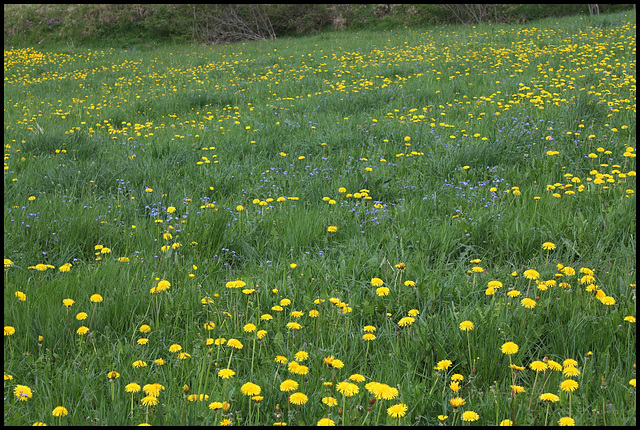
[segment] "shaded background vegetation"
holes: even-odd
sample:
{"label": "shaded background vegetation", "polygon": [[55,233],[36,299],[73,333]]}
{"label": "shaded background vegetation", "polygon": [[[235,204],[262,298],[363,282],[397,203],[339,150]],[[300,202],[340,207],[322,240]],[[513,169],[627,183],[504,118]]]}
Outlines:
{"label": "shaded background vegetation", "polygon": [[266,5],[156,4],[28,4],[9,5],[4,4],[4,45],[17,47],[38,45],[42,47],[63,43],[71,45],[99,45],[106,42],[113,46],[129,47],[138,44],[167,43],[231,43],[246,40],[270,39],[312,34],[325,31],[358,30],[362,29],[387,30],[402,26],[412,27],[448,24],[477,24],[485,22],[524,23],[543,18],[618,12],[636,8],[634,4],[602,4],[598,5],[578,4],[517,4],[513,5],[493,4],[477,5],[451,4],[270,4]]}

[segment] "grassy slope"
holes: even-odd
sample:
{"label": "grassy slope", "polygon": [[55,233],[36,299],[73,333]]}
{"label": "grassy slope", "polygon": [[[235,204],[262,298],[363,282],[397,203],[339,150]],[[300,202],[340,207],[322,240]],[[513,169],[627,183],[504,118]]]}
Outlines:
{"label": "grassy slope", "polygon": [[[68,423],[81,424],[83,414],[109,424],[132,423],[119,411],[131,407],[123,384],[160,381],[168,387],[162,398],[165,413],[152,413],[153,423],[213,421],[209,410],[180,412],[184,382],[197,392],[205,368],[203,322],[215,320],[218,336],[241,338],[248,348],[233,354],[237,377],[229,386],[235,409],[247,411],[238,387],[251,378],[265,389],[264,412],[286,402],[273,380],[275,354],[291,355],[306,342],[312,371],[304,390],[312,400],[303,411],[317,420],[324,412],[318,399],[327,394],[320,377],[331,377],[320,363],[329,354],[346,361],[345,377],[353,373],[398,386],[413,420],[432,425],[447,406],[442,377],[432,370],[438,359],[452,359],[455,371],[471,376],[467,338],[456,325],[467,318],[478,326],[470,335],[476,371],[464,396],[486,425],[510,416],[510,372],[498,346],[511,339],[522,351],[512,359],[524,365],[548,355],[553,359],[578,358],[583,376],[572,407],[580,424],[601,424],[592,413],[604,397],[615,406],[607,421],[623,425],[629,417],[627,385],[635,358],[635,333],[619,329],[623,317],[635,312],[635,208],[634,179],[635,160],[623,155],[629,145],[635,149],[635,83],[621,72],[635,68],[635,14],[630,25],[619,16],[544,22],[520,28],[504,26],[332,34],[223,47],[82,49],[64,45],[53,51],[17,50],[5,55],[5,256],[17,264],[5,273],[5,325],[15,326],[19,335],[5,338],[5,371],[36,390],[32,403],[11,405],[10,424],[50,419],[52,407],[64,403],[72,412]],[[526,291],[532,282],[509,274],[535,267],[545,280],[554,278],[556,263],[596,269],[598,284],[619,303],[607,308],[586,293],[575,277],[573,290],[537,291],[539,306],[529,311],[505,296],[507,288]],[[293,337],[285,327],[291,308],[270,326],[258,320],[284,297],[293,300],[292,309],[309,311],[318,295],[326,300],[319,320],[301,319],[307,331]],[[88,340],[66,334],[66,311],[59,303],[69,296],[78,302],[68,318],[76,330],[75,312],[84,310],[93,322],[96,355]],[[165,357],[172,343],[180,343],[194,358],[190,368],[173,359],[167,367],[138,372],[130,366],[133,360]],[[241,329],[249,321],[269,330],[268,342],[260,343],[254,361],[247,351],[253,339]],[[240,276],[259,291],[251,297],[223,287]],[[131,344],[143,322],[153,326],[147,351]],[[158,277],[172,280],[172,289],[158,301],[148,293]],[[58,266],[73,261],[70,273],[37,272],[26,267],[43,262]],[[115,368],[123,375],[112,405],[106,372]],[[411,331],[402,331],[396,324],[412,308],[421,313]],[[390,297],[377,297],[369,281],[380,276],[391,289]],[[378,327],[376,343],[367,346],[360,340],[365,323]],[[594,184],[595,169],[614,178],[607,191]],[[487,281],[498,278],[506,287],[493,297],[485,294]],[[332,296],[349,303],[354,312],[345,315],[327,301]],[[88,297],[96,291],[106,297],[93,318]],[[352,193],[368,188],[371,202],[345,196],[340,187]],[[522,373],[518,382],[532,392],[535,374]],[[218,401],[223,387],[210,381],[206,392]],[[552,421],[569,413],[564,393]],[[472,258],[480,258],[484,272],[470,276]],[[100,244],[113,250],[96,261],[94,246]],[[522,409],[518,423],[541,423]],[[215,305],[202,309],[200,299],[217,294]],[[145,410],[136,406],[134,423],[145,420]],[[548,240],[559,247],[549,254],[540,248]],[[183,247],[163,253],[160,246],[177,242]],[[17,303],[14,291],[26,291],[29,300]],[[405,279],[416,280],[417,289],[403,287]],[[572,196],[568,191],[581,184],[587,189]],[[559,374],[548,388],[558,393]],[[393,265],[401,261],[408,267],[402,274]],[[339,227],[335,236],[326,232],[329,224]],[[217,362],[231,361],[225,349]],[[604,374],[610,391],[599,385]],[[300,198],[278,203],[279,196]],[[201,207],[214,201],[217,211]],[[534,108],[540,95],[544,109]],[[546,410],[533,402],[539,416]]]}

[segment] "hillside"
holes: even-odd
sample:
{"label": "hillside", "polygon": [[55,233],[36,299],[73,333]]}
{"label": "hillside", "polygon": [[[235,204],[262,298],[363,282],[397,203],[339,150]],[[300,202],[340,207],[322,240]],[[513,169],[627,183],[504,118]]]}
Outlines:
{"label": "hillside", "polygon": [[133,4],[4,4],[4,46],[103,46],[107,45],[127,47],[137,44],[166,43],[227,43],[313,34],[324,31],[359,30],[363,29],[384,30],[400,27],[420,27],[444,24],[477,24],[485,22],[524,23],[543,18],[618,12],[634,8],[633,4],[601,5],[597,12],[585,4],[531,5],[364,4],[289,4],[247,5]]}

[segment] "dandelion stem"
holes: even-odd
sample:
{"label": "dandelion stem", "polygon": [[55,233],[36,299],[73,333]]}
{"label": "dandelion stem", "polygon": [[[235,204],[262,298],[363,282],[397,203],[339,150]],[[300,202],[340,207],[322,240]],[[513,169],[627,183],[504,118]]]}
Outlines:
{"label": "dandelion stem", "polygon": [[234,351],[232,348],[231,352],[227,367],[228,368],[230,368],[231,359],[233,354],[233,350]]}
{"label": "dandelion stem", "polygon": [[535,377],[533,386],[531,396],[529,405],[529,409],[531,409],[532,400],[535,393],[535,387],[537,382],[538,372],[536,372],[536,376]]}
{"label": "dandelion stem", "polygon": [[545,421],[544,425],[545,427],[547,426],[549,410],[549,403],[547,403],[546,413],[545,417]]}
{"label": "dandelion stem", "polygon": [[525,297],[528,297],[528,295],[531,283],[531,279],[529,279],[529,282],[526,293],[525,292]]}
{"label": "dandelion stem", "polygon": [[346,413],[345,408],[346,402],[346,398],[347,397],[343,396],[343,400],[342,415],[342,425],[345,426],[345,415]]}
{"label": "dandelion stem", "polygon": [[544,388],[550,377],[551,377],[552,374],[551,371],[545,380],[541,389],[542,392],[544,392]]}
{"label": "dandelion stem", "polygon": [[204,370],[206,366],[206,361],[208,357],[208,354],[205,350],[204,359],[201,369],[200,374],[198,385],[198,393],[202,393],[204,392],[202,383],[204,375]]}
{"label": "dandelion stem", "polygon": [[377,400],[379,404],[378,410],[378,414],[376,420],[376,425],[377,427],[378,423],[382,408],[382,403],[380,399]]}
{"label": "dandelion stem", "polygon": [[350,424],[351,424],[352,411],[353,405],[353,399],[354,398],[350,397],[350,414],[349,412]]}
{"label": "dandelion stem", "polygon": [[472,361],[472,357],[470,343],[469,335],[469,331],[465,332],[467,333],[468,349],[469,353],[470,373],[470,377],[473,373],[474,364]]}
{"label": "dandelion stem", "polygon": [[212,358],[211,350],[210,350],[206,353],[206,357],[208,357],[209,361],[207,368],[205,381],[204,386],[205,388],[208,384],[208,381],[210,373],[210,369],[212,361],[213,361]]}
{"label": "dandelion stem", "polygon": [[239,320],[239,296],[240,292],[238,291],[236,291],[236,297],[235,316],[235,326],[236,330],[238,328]]}
{"label": "dandelion stem", "polygon": [[255,347],[255,338],[253,340],[252,353],[251,366],[250,373],[252,380],[253,378],[253,367],[254,363]]}
{"label": "dandelion stem", "polygon": [[89,332],[91,329],[92,322],[95,314],[96,306],[97,308],[97,303],[98,302],[94,303],[94,307],[91,318],[90,323],[88,329],[89,327]]}
{"label": "dandelion stem", "polygon": [[369,349],[370,341],[367,341],[367,343],[365,355],[364,363],[367,363],[368,351]]}
{"label": "dandelion stem", "polygon": [[[73,331],[69,323],[69,317],[68,319],[69,313],[69,307],[66,307],[66,319],[67,325],[69,329],[71,335],[71,339],[73,339]],[[6,283],[5,284],[6,286]]]}

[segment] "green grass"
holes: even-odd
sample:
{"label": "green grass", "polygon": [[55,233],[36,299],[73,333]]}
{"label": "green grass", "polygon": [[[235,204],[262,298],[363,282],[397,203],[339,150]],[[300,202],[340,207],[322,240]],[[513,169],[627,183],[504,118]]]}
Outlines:
{"label": "green grass", "polygon": [[[476,411],[479,424],[555,425],[565,416],[582,425],[635,425],[636,164],[635,13],[546,21],[523,27],[496,25],[324,34],[293,39],[213,47],[77,48],[5,50],[4,140],[5,376],[5,425],[55,424],[158,425],[272,424],[279,423],[313,425],[326,416],[337,423],[426,425],[457,424]],[[571,377],[550,369],[537,374],[529,365],[546,357],[558,363],[576,359],[579,375]],[[126,384],[162,384],[156,406],[143,406],[144,393],[125,393]],[[309,402],[294,406],[279,388],[284,379],[294,379]],[[293,374],[276,356],[292,361],[299,350],[308,352],[306,375]],[[356,373],[365,377],[354,397],[343,397],[335,386]],[[364,385],[373,381],[396,387],[398,394],[379,400]],[[247,381],[260,385],[262,400],[251,400],[241,392]],[[400,403],[407,405],[406,417],[392,418],[386,409]],[[242,349],[210,344],[217,338],[240,340]],[[30,387],[32,397],[23,402],[13,393],[18,385]],[[580,387],[570,394],[559,388],[565,379],[575,379]],[[542,392],[558,394],[560,401],[547,405],[538,398]],[[500,351],[505,342],[517,343],[519,352],[508,356]],[[225,382],[216,373],[230,365],[236,375]],[[464,377],[457,392],[449,386],[454,373]],[[331,368],[323,359],[334,355],[345,367]],[[169,348],[176,343],[190,356],[183,360]],[[375,327],[375,341],[362,339],[368,325]],[[167,291],[152,293],[162,279],[171,282]],[[472,321],[475,329],[465,333],[458,327],[462,321]],[[57,405],[67,408],[67,416],[51,416]],[[372,286],[373,278],[380,278],[389,292]],[[229,402],[225,410],[208,408],[214,402]],[[531,310],[520,303],[524,297],[536,300]],[[338,401],[332,408],[321,401],[330,395]],[[466,404],[454,409],[451,398],[463,398]],[[267,332],[261,340],[247,323]],[[191,402],[193,394],[207,395],[207,401]],[[525,278],[531,268],[539,273],[539,280]],[[491,292],[489,281],[501,281],[502,287]],[[524,393],[512,394],[511,384],[523,387]],[[242,279],[245,288],[229,288]],[[97,293],[103,302],[89,301]]]}

